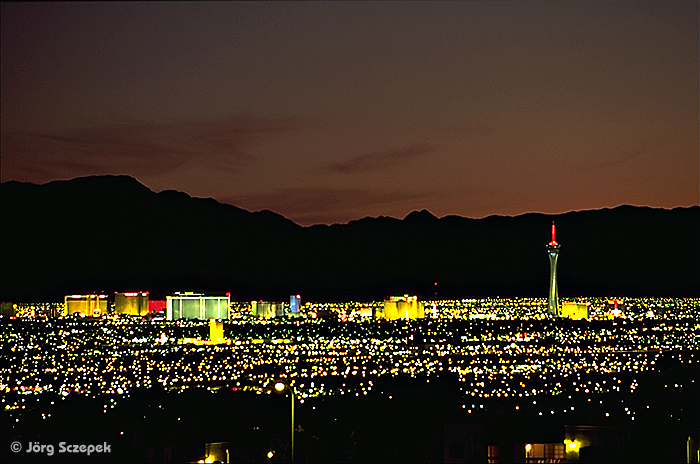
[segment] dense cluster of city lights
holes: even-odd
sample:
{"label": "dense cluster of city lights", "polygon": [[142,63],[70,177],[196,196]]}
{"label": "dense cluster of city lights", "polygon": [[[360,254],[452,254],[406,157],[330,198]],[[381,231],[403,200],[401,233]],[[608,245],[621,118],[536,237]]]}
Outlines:
{"label": "dense cluster of city lights", "polygon": [[[180,391],[194,388],[269,391],[270,382],[280,378],[293,386],[300,400],[325,395],[366,395],[376,391],[378,379],[403,376],[429,381],[439,376],[451,375],[458,379],[467,410],[478,409],[478,402],[490,398],[531,399],[540,395],[634,392],[639,386],[637,375],[655,371],[662,356],[680,363],[700,363],[700,299],[627,299],[624,317],[608,319],[606,298],[585,300],[592,308],[589,322],[544,318],[545,299],[499,299],[426,302],[426,319],[386,321],[358,316],[365,308],[379,309],[382,303],[306,304],[301,314],[265,320],[252,319],[243,303],[224,327],[229,344],[201,346],[181,342],[185,339],[208,338],[208,322],[192,320],[167,321],[128,317],[106,317],[95,319],[42,317],[37,304],[31,317],[0,317],[2,350],[0,365],[0,393],[27,394],[53,393],[60,395],[127,395],[135,389],[146,388]],[[22,410],[22,401],[3,401],[5,411]],[[336,321],[319,318],[320,311],[337,314]]]}

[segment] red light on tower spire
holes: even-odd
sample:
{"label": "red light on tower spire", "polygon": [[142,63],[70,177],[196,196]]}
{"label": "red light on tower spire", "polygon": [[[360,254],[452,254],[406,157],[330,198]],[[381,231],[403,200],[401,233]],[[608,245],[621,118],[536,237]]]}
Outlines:
{"label": "red light on tower spire", "polygon": [[555,238],[555,225],[554,220],[552,224],[551,235],[551,240],[550,245],[554,246],[558,245]]}

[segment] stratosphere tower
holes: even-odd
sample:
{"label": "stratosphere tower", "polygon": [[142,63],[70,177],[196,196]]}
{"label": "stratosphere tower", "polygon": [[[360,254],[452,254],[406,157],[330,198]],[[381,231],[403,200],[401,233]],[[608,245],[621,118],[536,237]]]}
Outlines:
{"label": "stratosphere tower", "polygon": [[553,220],[551,231],[551,241],[546,245],[550,263],[549,297],[548,302],[548,316],[555,317],[560,316],[558,291],[557,270],[557,262],[560,246],[556,241],[555,236],[555,225]]}

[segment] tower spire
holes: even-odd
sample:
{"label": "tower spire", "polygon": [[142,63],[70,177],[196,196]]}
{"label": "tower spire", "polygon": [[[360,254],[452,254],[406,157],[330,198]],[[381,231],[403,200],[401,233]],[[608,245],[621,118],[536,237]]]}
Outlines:
{"label": "tower spire", "polygon": [[555,233],[555,223],[553,220],[551,230],[551,240],[550,245],[551,245],[555,246],[559,244],[556,242]]}
{"label": "tower spire", "polygon": [[560,246],[556,241],[555,230],[555,224],[553,220],[551,231],[551,242],[546,246],[550,263],[549,304],[548,315],[556,317],[559,316],[559,303],[557,275],[557,262]]}
{"label": "tower spire", "polygon": [[552,241],[555,242],[555,223],[553,220],[552,225]]}

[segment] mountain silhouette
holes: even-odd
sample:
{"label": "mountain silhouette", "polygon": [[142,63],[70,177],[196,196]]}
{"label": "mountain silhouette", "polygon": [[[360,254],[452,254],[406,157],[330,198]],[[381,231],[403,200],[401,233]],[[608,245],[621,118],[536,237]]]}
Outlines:
{"label": "mountain silhouette", "polygon": [[403,220],[389,217],[365,218],[343,224],[302,227],[272,211],[251,212],[210,199],[195,198],[172,190],[155,193],[129,176],[93,176],[38,185],[13,181],[1,184],[2,255],[1,296],[3,301],[61,301],[64,295],[82,292],[147,290],[155,299],[176,291],[231,292],[234,300],[266,299],[283,300],[299,292],[306,301],[377,300],[391,294],[416,294],[423,298],[454,298],[500,296],[547,296],[549,267],[545,246],[549,241],[552,220],[557,223],[557,240],[561,245],[558,269],[560,296],[700,296],[700,206],[669,209],[626,206],[553,215],[530,213],[512,217],[497,216],[475,219],[453,216],[438,218],[426,210],[410,212]]}

